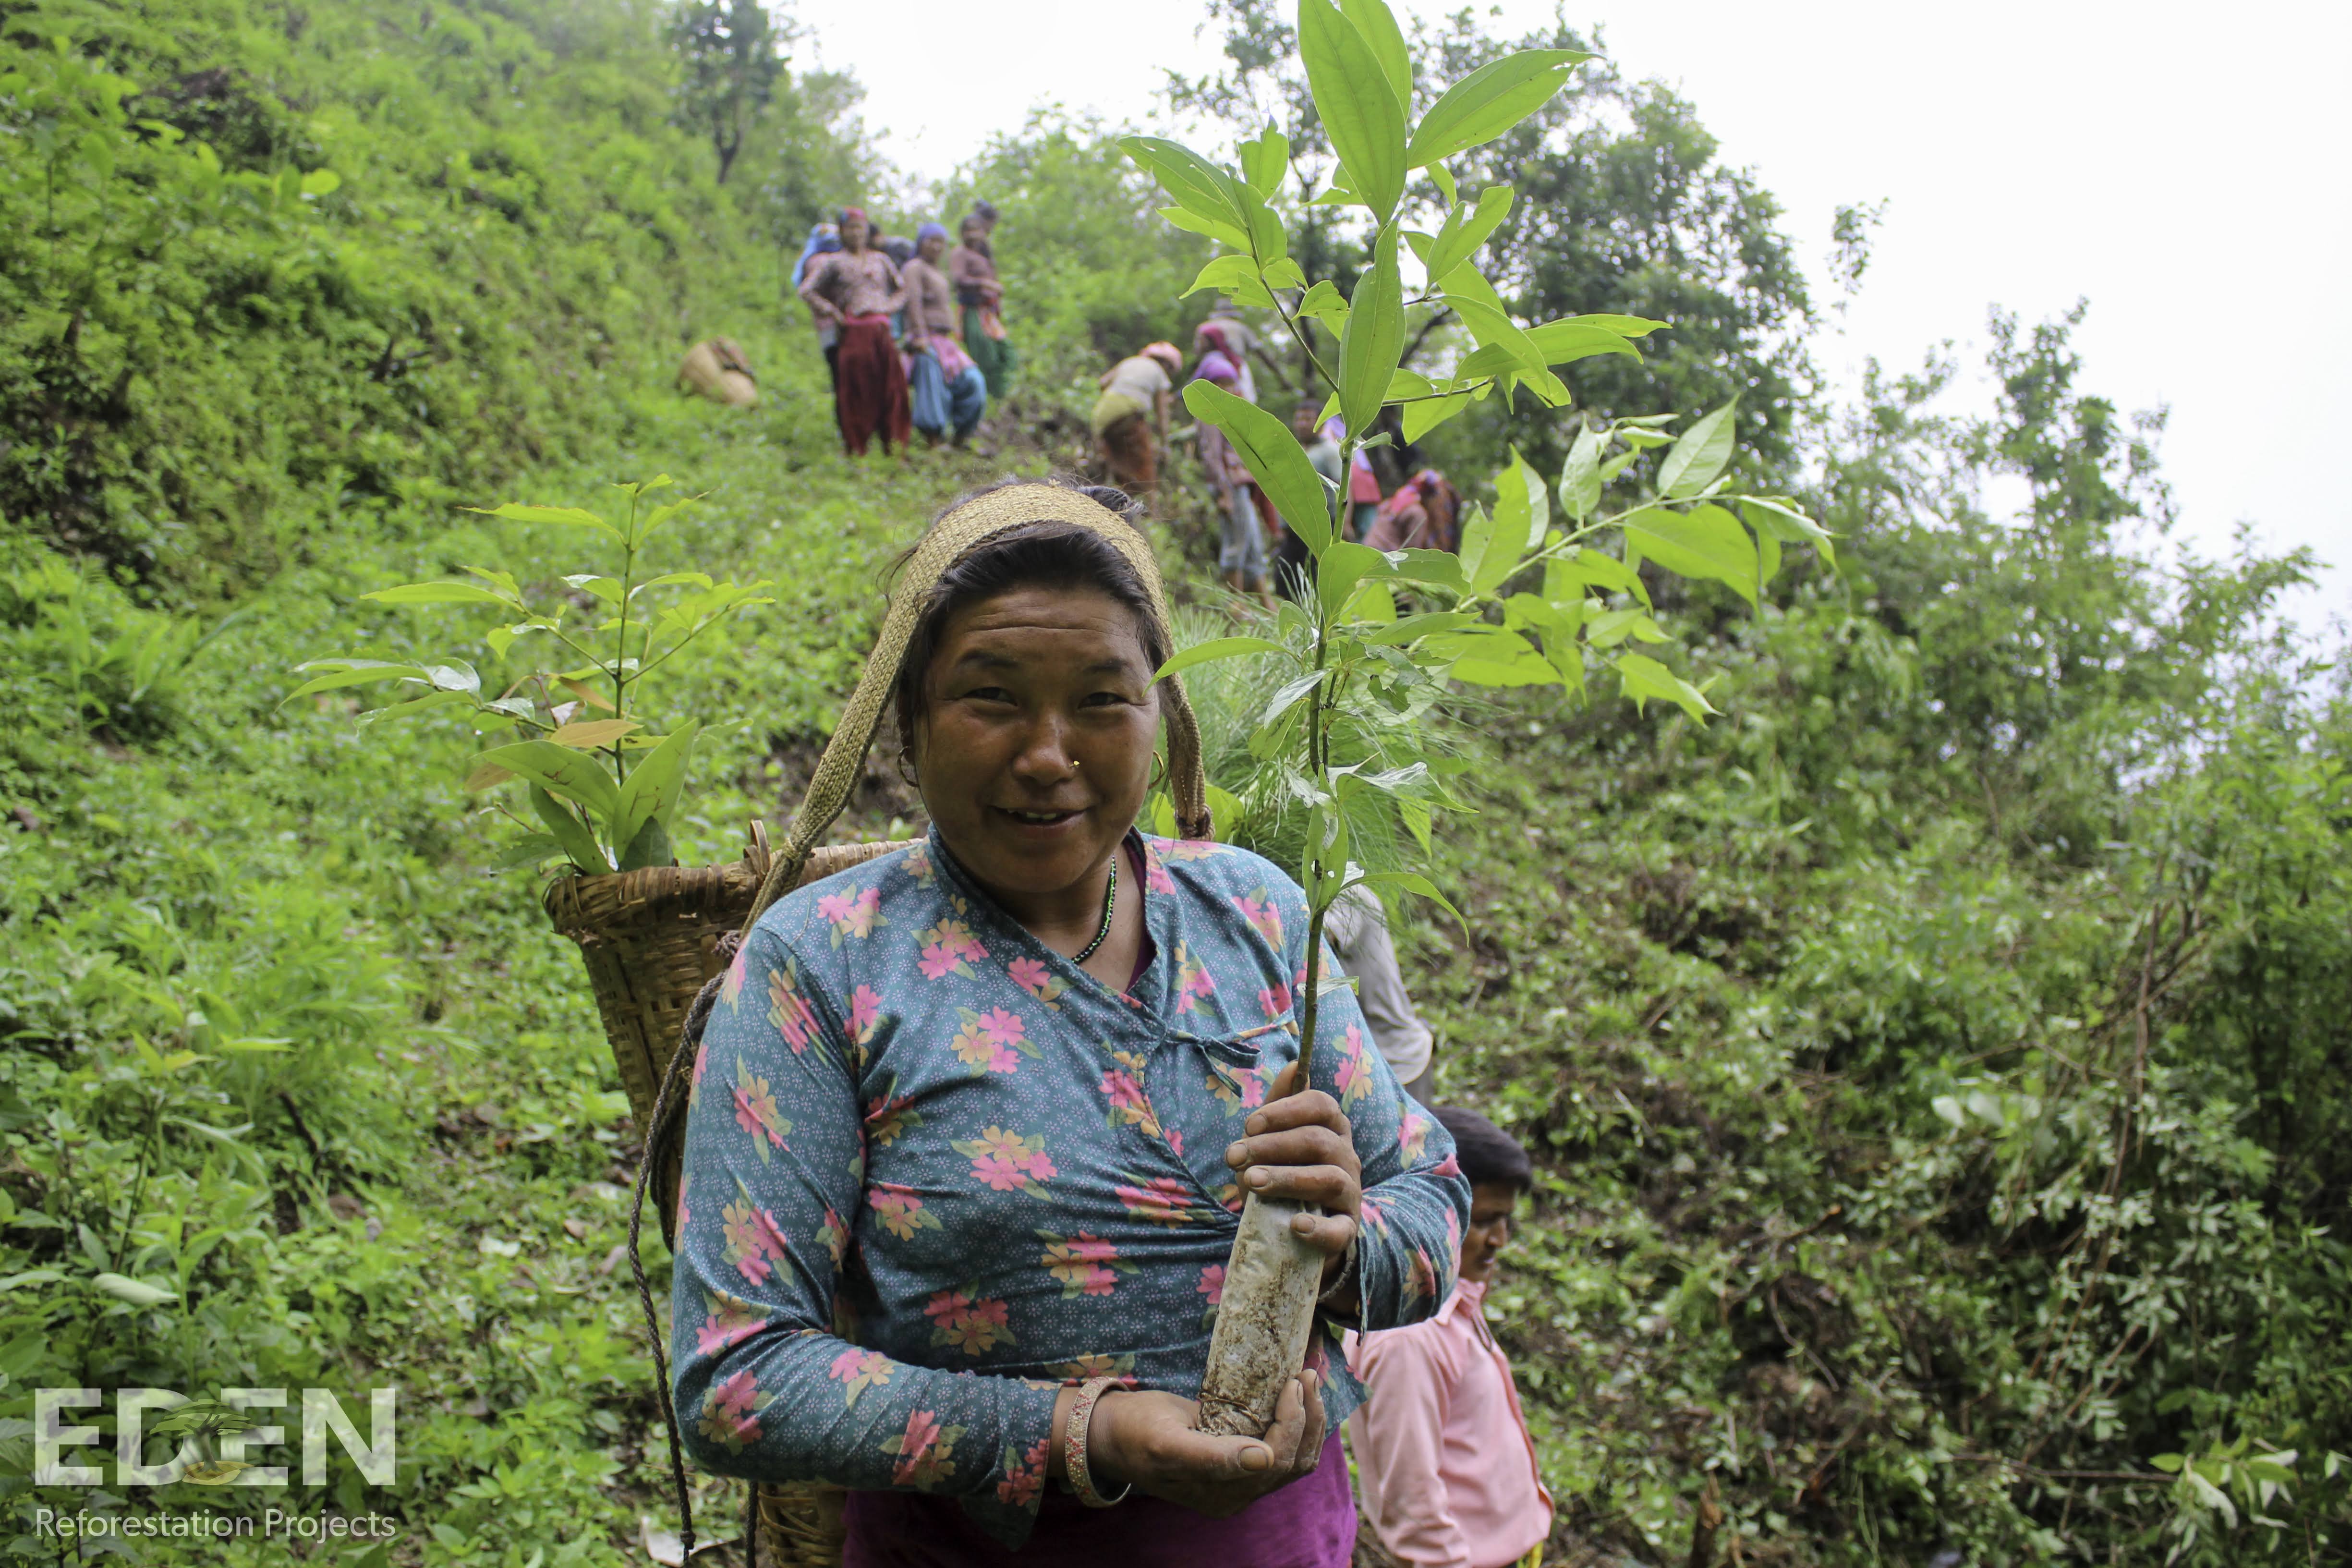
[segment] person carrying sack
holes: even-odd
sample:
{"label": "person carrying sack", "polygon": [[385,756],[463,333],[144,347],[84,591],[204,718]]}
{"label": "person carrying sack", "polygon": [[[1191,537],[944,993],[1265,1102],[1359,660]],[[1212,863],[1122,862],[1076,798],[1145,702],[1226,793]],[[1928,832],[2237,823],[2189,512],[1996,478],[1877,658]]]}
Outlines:
{"label": "person carrying sack", "polygon": [[[768,1483],[820,1480],[845,1486],[846,1568],[1029,1563],[1343,1568],[1356,1521],[1336,1428],[1360,1398],[1333,1323],[1387,1329],[1425,1317],[1449,1291],[1453,1242],[1470,1208],[1447,1134],[1411,1110],[1345,988],[1323,995],[1310,1049],[1296,1035],[1307,921],[1303,893],[1277,866],[1210,839],[1197,726],[1178,679],[1156,677],[1173,647],[1155,560],[1118,491],[1020,482],[981,492],[944,512],[905,562],[878,644],[761,896],[790,886],[856,775],[887,702],[895,711],[898,762],[932,818],[928,837],[776,899],[698,1004],[671,1084],[689,1092],[674,1251],[672,1402],[688,1456],[705,1470]],[[1322,1264],[1325,1327],[1262,1437],[1217,1437],[1192,1429],[1244,1191],[1316,1205],[1291,1224]],[[1163,729],[1180,840],[1139,834]]]}

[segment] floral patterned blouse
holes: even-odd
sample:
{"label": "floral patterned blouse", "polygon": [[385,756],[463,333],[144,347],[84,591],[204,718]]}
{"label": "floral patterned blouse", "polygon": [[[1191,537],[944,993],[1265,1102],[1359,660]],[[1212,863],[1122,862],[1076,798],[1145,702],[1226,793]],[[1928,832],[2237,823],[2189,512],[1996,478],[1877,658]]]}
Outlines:
{"label": "floral patterned blouse", "polygon": [[[1129,837],[1144,865],[1151,961],[1125,994],[1116,993],[1030,935],[963,875],[934,837],[798,890],[767,911],[727,976],[693,1068],[673,1286],[675,1398],[689,1453],[709,1471],[762,1480],[824,1479],[856,1489],[910,1489],[959,1499],[978,1523],[1011,1546],[1027,1539],[1044,1485],[1055,1389],[1091,1375],[1197,1396],[1242,1198],[1223,1154],[1296,1048],[1307,921],[1301,890],[1269,861],[1231,846]],[[1323,995],[1310,1079],[1342,1100],[1362,1165],[1360,1326],[1382,1329],[1424,1319],[1447,1295],[1469,1195],[1445,1131],[1407,1100],[1369,1037],[1351,992]],[[1312,1350],[1335,1427],[1363,1397],[1328,1322]]]}

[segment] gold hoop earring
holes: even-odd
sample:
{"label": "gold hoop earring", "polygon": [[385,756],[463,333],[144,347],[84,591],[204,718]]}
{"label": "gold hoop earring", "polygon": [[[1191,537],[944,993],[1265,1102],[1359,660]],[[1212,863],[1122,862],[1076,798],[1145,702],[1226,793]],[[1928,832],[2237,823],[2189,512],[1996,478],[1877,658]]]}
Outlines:
{"label": "gold hoop earring", "polygon": [[919,794],[919,780],[916,775],[908,749],[902,745],[897,759],[897,772],[903,784]]}

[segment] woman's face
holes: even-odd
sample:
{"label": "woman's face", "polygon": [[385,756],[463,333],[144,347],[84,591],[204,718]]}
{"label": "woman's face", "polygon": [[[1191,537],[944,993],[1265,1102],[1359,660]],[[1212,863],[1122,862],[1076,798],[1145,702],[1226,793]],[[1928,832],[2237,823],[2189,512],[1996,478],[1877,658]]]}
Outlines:
{"label": "woman's face", "polygon": [[852,218],[840,225],[840,239],[845,249],[854,252],[861,250],[865,247],[869,233],[868,225],[863,219]]}
{"label": "woman's face", "polygon": [[960,235],[962,241],[968,245],[976,239],[985,239],[986,228],[978,219],[968,217],[960,225]]}
{"label": "woman's face", "polygon": [[922,239],[918,252],[924,262],[936,265],[947,247],[947,242],[944,235],[934,235]]}
{"label": "woman's face", "polygon": [[1100,591],[1022,588],[966,606],[950,617],[925,677],[927,712],[917,723],[913,752],[924,802],[950,849],[983,884],[1008,891],[1043,894],[1070,888],[1104,861],[1137,818],[1148,790],[1160,712],[1150,662],[1134,613]]}

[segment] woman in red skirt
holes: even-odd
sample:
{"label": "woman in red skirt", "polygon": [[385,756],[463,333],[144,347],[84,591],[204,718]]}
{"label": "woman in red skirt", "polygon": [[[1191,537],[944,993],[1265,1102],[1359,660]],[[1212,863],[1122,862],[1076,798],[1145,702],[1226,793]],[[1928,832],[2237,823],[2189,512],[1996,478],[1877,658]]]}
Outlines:
{"label": "woman in red skirt", "polygon": [[863,456],[871,438],[878,435],[888,451],[894,445],[903,451],[913,432],[906,373],[891,332],[891,316],[906,305],[906,289],[898,268],[887,255],[870,247],[871,224],[861,208],[844,209],[839,225],[841,250],[814,258],[799,290],[820,322],[839,325],[836,397],[840,426],[847,452]]}

